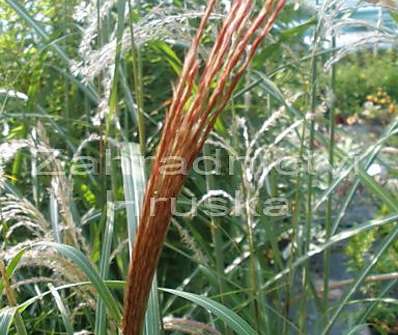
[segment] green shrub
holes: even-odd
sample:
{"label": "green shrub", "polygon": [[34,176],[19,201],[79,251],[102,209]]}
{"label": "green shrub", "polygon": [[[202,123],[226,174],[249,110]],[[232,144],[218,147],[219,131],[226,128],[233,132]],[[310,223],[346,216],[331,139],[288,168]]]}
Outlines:
{"label": "green shrub", "polygon": [[337,67],[337,83],[336,87],[337,107],[339,111],[342,115],[351,115],[360,111],[363,105],[366,101],[367,96],[375,94],[379,89],[383,89],[394,101],[398,101],[398,65],[395,53],[389,52],[374,55],[370,52],[365,52],[349,58],[344,62],[340,63]]}

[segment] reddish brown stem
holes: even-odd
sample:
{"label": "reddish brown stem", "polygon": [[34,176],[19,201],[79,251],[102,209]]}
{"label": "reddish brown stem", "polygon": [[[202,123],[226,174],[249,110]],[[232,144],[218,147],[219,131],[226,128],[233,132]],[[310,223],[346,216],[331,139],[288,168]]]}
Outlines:
{"label": "reddish brown stem", "polygon": [[[217,0],[209,0],[208,5],[190,49],[186,57],[179,83],[174,93],[170,109],[166,116],[163,131],[145,194],[142,213],[134,245],[125,294],[125,305],[122,329],[124,335],[141,335],[142,327],[151,286],[171,218],[173,201],[178,195],[183,185],[186,175],[185,170],[176,174],[163,169],[170,157],[177,157],[185,161],[189,171],[194,160],[198,155],[217,117],[226,106],[240,78],[249,65],[260,43],[269,32],[279,13],[285,5],[286,0],[267,0],[259,14],[251,19],[253,8],[252,0],[235,0],[216,39],[213,49],[200,76],[199,69],[198,49],[208,20]],[[193,88],[198,81],[196,93]],[[249,48],[247,57],[244,51]]]}

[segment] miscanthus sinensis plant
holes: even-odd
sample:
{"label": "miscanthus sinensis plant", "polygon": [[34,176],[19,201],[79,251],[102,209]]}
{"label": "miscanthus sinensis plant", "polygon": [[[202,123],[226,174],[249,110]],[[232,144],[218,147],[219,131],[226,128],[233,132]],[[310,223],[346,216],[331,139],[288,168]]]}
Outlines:
{"label": "miscanthus sinensis plant", "polygon": [[[395,41],[396,34],[379,23],[374,25],[353,18],[365,2],[320,1],[317,8],[308,3],[276,1],[188,2],[183,5],[136,3],[125,0],[56,2],[47,0],[25,2],[10,0],[1,3],[2,55],[6,40],[10,53],[25,50],[19,69],[6,57],[10,81],[0,87],[2,142],[0,146],[0,289],[1,293],[0,334],[54,332],[73,334],[266,334],[329,334],[341,324],[348,333],[364,328],[378,304],[393,302],[385,296],[393,289],[397,273],[375,273],[374,268],[396,239],[397,206],[393,185],[393,141],[397,131],[396,117],[365,144],[336,121],[336,69],[344,57],[377,42],[385,45]],[[352,238],[356,241],[369,232],[385,231],[379,243],[365,253],[358,275],[341,282],[333,281],[333,250]],[[373,38],[340,47],[336,42],[347,27],[365,25]],[[185,173],[167,174],[161,167],[169,157],[178,157],[186,160]],[[350,214],[364,201],[383,210],[354,220]],[[368,285],[381,282],[380,295],[362,297],[355,295]],[[394,9],[393,2],[380,2],[388,10]],[[348,304],[360,307],[345,314]]]}

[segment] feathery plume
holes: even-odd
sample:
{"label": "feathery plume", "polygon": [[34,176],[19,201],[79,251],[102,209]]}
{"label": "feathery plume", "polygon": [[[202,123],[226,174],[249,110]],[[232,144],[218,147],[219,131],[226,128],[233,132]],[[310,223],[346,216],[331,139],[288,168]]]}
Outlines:
{"label": "feathery plume", "polygon": [[[167,40],[175,43],[188,44],[191,33],[187,25],[188,21],[202,16],[203,12],[191,11],[186,11],[182,13],[175,13],[175,8],[168,6],[167,8],[161,7],[157,7],[151,11],[141,20],[134,26],[134,41],[137,47],[141,47],[146,43],[152,40]],[[85,81],[90,82],[100,74],[113,65],[116,53],[117,45],[115,37],[98,49],[93,48],[93,42],[98,35],[97,28],[97,21],[88,23],[84,31],[81,44],[79,48],[80,61],[72,61],[70,65],[71,72],[77,75],[81,75]],[[131,33],[129,29],[126,29],[122,37],[121,43],[123,52],[131,49],[132,45]],[[210,19],[219,20],[222,18],[222,14],[212,14]],[[91,8],[91,17],[95,17],[95,8]]]}

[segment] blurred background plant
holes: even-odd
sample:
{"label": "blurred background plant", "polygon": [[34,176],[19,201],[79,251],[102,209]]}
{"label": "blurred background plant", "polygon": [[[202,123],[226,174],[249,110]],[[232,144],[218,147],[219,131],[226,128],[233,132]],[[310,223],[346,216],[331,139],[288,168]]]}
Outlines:
{"label": "blurred background plant", "polygon": [[[394,114],[397,97],[397,81],[398,81],[396,60],[394,58],[395,51],[382,51],[376,55],[361,52],[357,55],[349,57],[339,64],[337,72],[336,95],[341,97],[336,105],[341,115],[346,117],[363,112],[364,108],[373,106],[379,108],[380,114],[384,114],[381,110]],[[374,116],[380,116],[383,120],[383,115]],[[385,116],[389,115],[386,112]]]}

